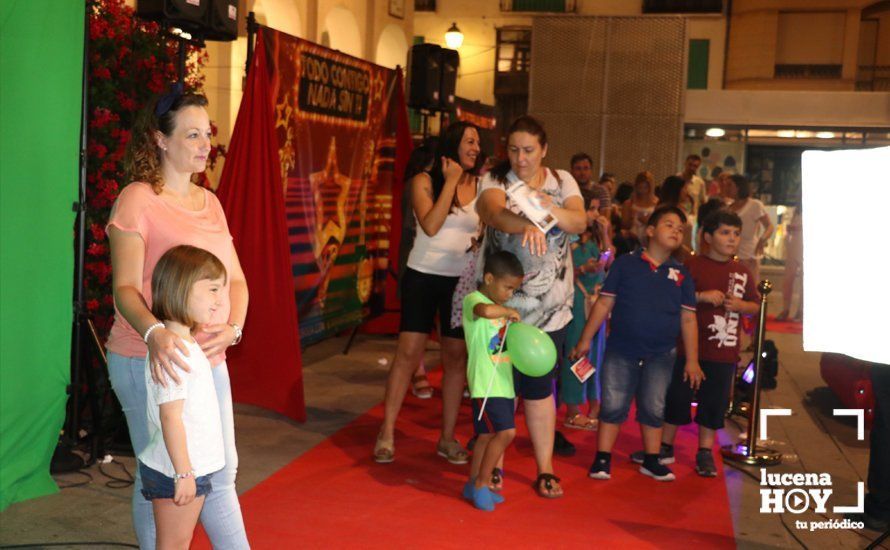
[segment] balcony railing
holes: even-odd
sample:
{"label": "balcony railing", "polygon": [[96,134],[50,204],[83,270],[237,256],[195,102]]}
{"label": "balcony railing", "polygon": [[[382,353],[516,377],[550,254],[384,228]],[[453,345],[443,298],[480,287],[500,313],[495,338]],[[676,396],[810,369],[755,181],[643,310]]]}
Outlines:
{"label": "balcony railing", "polygon": [[436,0],[414,0],[415,11],[421,11],[436,12]]}
{"label": "balcony railing", "polygon": [[859,65],[858,70],[855,88],[858,91],[890,91],[890,65]]}
{"label": "balcony railing", "polygon": [[837,79],[841,78],[842,70],[842,65],[838,64],[775,64],[775,78],[780,79]]}
{"label": "balcony railing", "polygon": [[649,14],[656,13],[685,13],[689,14],[702,13],[723,13],[723,0],[644,0],[643,5],[643,13]]}
{"label": "balcony railing", "polygon": [[576,11],[576,0],[500,0],[500,8],[502,12],[541,12],[564,13],[572,13]]}

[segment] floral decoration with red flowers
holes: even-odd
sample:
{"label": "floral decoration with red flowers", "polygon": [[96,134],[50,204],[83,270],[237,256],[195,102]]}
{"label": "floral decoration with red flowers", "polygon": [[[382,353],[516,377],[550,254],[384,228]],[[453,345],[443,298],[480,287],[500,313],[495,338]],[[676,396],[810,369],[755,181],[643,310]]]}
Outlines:
{"label": "floral decoration with red flowers", "polygon": [[[86,196],[87,208],[84,276],[85,304],[103,342],[108,335],[114,315],[108,242],[104,228],[115,200],[124,184],[123,159],[131,128],[140,109],[156,94],[164,91],[177,79],[176,66],[179,44],[168,37],[158,24],[137,18],[133,9],[122,0],[100,0],[90,3],[89,34],[89,75],[88,170]],[[204,84],[202,69],[209,59],[206,51],[189,45],[186,66],[185,89],[201,92]],[[211,151],[209,164],[211,169],[218,158],[225,155],[225,148],[217,143]],[[205,173],[200,175],[200,183],[209,189],[210,183]]]}

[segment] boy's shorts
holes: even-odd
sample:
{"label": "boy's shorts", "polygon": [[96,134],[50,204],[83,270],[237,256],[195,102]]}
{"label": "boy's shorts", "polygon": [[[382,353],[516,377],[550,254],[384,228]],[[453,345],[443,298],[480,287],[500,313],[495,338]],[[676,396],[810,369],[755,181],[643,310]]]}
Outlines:
{"label": "boy's shorts", "polygon": [[510,398],[494,397],[487,400],[481,420],[479,418],[479,413],[484,399],[478,398],[471,399],[472,405],[474,431],[477,435],[494,433],[509,430],[515,428],[514,413],[514,399]]}
{"label": "boy's shorts", "polygon": [[705,377],[697,391],[693,390],[683,378],[686,358],[678,355],[674,368],[673,376],[667,396],[664,421],[674,425],[684,425],[692,422],[691,403],[695,397],[698,404],[696,409],[695,422],[701,426],[714,430],[723,429],[725,415],[728,408],[731,390],[735,374],[735,364],[704,361],[699,362]]}
{"label": "boy's shorts", "polygon": [[602,399],[599,421],[613,424],[621,424],[626,420],[632,400],[636,400],[637,410],[636,420],[642,425],[658,428],[663,426],[666,395],[671,381],[676,355],[676,350],[644,358],[630,358],[615,352],[610,352],[607,346],[603,362],[601,375],[601,393]]}
{"label": "boy's shorts", "polygon": [[[175,495],[175,484],[174,479],[162,473],[147,466],[139,460],[138,467],[142,482],[142,493],[146,500],[165,499],[172,499]],[[210,479],[212,474],[195,477],[196,487],[196,497],[204,496],[212,491],[212,487]]]}

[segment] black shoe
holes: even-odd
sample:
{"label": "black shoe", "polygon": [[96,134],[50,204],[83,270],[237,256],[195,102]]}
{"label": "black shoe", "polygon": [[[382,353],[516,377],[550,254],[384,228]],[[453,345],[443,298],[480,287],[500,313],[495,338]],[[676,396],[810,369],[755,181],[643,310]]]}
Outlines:
{"label": "black shoe", "polygon": [[588,477],[595,479],[604,480],[610,479],[610,466],[611,464],[610,459],[605,458],[601,458],[595,460],[589,469]]}
{"label": "black shoe", "polygon": [[844,517],[852,521],[858,522],[862,522],[866,528],[880,532],[884,532],[890,529],[890,520],[878,518],[867,513],[847,513]]}
{"label": "black shoe", "polygon": [[[672,445],[670,446],[662,443],[660,447],[659,455],[658,459],[659,463],[665,465],[675,463],[674,449]],[[637,464],[643,464],[645,456],[645,451],[641,450],[631,454],[631,461]]]}
{"label": "black shoe", "polygon": [[554,448],[554,453],[560,456],[569,457],[574,456],[576,452],[576,447],[559,431],[555,431]]}

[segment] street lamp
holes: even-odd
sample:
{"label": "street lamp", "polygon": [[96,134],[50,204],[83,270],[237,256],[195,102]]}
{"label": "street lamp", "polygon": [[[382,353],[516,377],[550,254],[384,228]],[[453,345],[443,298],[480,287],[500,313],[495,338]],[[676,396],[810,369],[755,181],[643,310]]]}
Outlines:
{"label": "street lamp", "polygon": [[445,41],[449,49],[459,49],[462,44],[464,39],[464,35],[457,26],[455,21],[453,22],[450,28],[446,31],[445,36]]}

